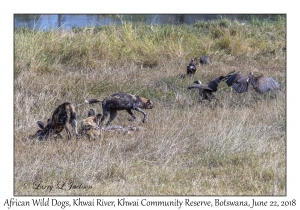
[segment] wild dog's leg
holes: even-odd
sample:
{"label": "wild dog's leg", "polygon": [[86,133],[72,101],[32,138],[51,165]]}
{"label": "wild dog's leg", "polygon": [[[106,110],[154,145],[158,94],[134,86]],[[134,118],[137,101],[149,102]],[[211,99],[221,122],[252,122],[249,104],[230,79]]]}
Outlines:
{"label": "wild dog's leg", "polygon": [[146,121],[146,113],[141,109],[137,107],[135,108],[134,109],[140,112],[144,115],[143,121],[141,122],[145,123]]}
{"label": "wild dog's leg", "polygon": [[94,134],[92,130],[89,130],[89,140],[91,140],[95,139],[95,138]]}
{"label": "wild dog's leg", "polygon": [[100,124],[100,120],[102,115],[101,114],[97,114],[95,120],[97,127],[101,128],[99,127],[101,127]]}
{"label": "wild dog's leg", "polygon": [[68,128],[67,125],[64,125],[64,127],[68,135],[68,143],[70,141],[71,137],[71,133]]}
{"label": "wild dog's leg", "polygon": [[78,139],[77,123],[76,119],[73,119],[71,123],[72,125],[73,130],[75,130],[76,136]]}
{"label": "wild dog's leg", "polygon": [[132,118],[128,119],[130,121],[135,121],[136,119],[136,117],[130,109],[127,109],[129,110],[125,110],[131,115]]}
{"label": "wild dog's leg", "polygon": [[55,132],[56,134],[55,129],[50,129],[45,135],[43,138],[43,139],[47,140],[48,138],[49,137],[55,134]]}
{"label": "wild dog's leg", "polygon": [[63,139],[63,136],[60,132],[57,136],[57,138],[62,139]]}
{"label": "wild dog's leg", "polygon": [[74,132],[75,130],[76,136],[78,138],[77,123],[76,117],[77,118],[76,112],[71,112],[71,117],[69,121],[73,129]]}
{"label": "wild dog's leg", "polygon": [[100,124],[102,124],[102,123],[106,118],[110,112],[111,111],[103,109],[103,116],[101,117]]}
{"label": "wild dog's leg", "polygon": [[116,116],[117,115],[117,111],[115,110],[111,110],[110,113],[110,118],[106,125],[108,126],[113,120]]}

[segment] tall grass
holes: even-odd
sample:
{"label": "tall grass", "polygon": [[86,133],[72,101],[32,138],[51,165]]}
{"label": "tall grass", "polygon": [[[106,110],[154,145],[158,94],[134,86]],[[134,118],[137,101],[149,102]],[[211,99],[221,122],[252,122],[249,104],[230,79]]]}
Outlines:
{"label": "tall grass", "polygon": [[[286,38],[285,19],[281,18],[274,22],[260,22],[253,20],[246,24],[225,19],[208,22],[198,22],[194,26],[180,25],[149,25],[124,22],[121,26],[113,25],[108,27],[76,28],[70,31],[34,31],[27,29],[17,29],[14,34],[15,43],[14,82],[14,157],[15,195],[286,195],[286,65],[285,56]],[[83,137],[72,139],[70,144],[66,144],[66,139],[56,140],[50,138],[46,141],[30,140],[27,137],[38,129],[36,120],[46,121],[58,105],[67,101],[77,104],[82,104],[85,98],[103,98],[118,91],[127,92],[149,98],[154,102],[154,109],[145,111],[148,115],[148,122],[142,125],[140,113],[136,113],[137,121],[130,123],[126,112],[120,112],[112,124],[144,126],[145,130],[127,135],[106,133],[99,140],[90,141]],[[216,94],[220,101],[198,104],[198,92],[186,89],[196,78],[205,83],[218,76],[226,74],[234,70],[240,70],[246,73],[253,71],[275,77],[281,85],[281,89],[264,95],[259,95],[252,90],[241,95],[235,93],[223,83]],[[197,61],[202,54],[211,56],[211,65],[199,67],[194,77],[181,78],[177,75],[184,74],[189,60],[194,57]],[[51,191],[33,188],[35,182],[50,185],[69,181],[93,187],[89,189],[62,190],[55,188]],[[77,108],[78,121],[85,118],[89,109],[94,108],[97,113],[102,112],[100,105],[85,105]]]}

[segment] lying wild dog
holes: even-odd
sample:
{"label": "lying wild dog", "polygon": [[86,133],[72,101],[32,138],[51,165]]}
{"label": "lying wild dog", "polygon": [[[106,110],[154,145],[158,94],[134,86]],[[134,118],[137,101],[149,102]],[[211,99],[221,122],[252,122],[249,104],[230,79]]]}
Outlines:
{"label": "lying wild dog", "polygon": [[76,113],[74,106],[70,103],[66,102],[57,107],[53,113],[52,118],[47,120],[47,124],[46,127],[42,121],[37,121],[38,125],[41,129],[36,132],[37,133],[28,137],[32,139],[32,138],[39,137],[40,141],[42,139],[46,139],[50,136],[56,134],[57,134],[61,137],[62,137],[61,132],[65,129],[68,135],[68,141],[70,141],[71,137],[71,133],[69,129],[68,128],[68,124],[71,124],[76,133],[76,136],[78,136],[77,128]]}
{"label": "lying wild dog", "polygon": [[88,118],[82,120],[81,123],[81,129],[82,133],[87,135],[90,139],[94,139],[100,136],[103,129],[102,128],[100,125],[100,119],[102,115],[100,114],[98,114],[96,115],[93,109],[90,109],[88,113]]}
{"label": "lying wild dog", "polygon": [[[103,115],[100,121],[100,125],[104,121],[106,117],[110,114],[110,117],[108,122],[107,123],[108,126],[113,120],[116,116],[118,110],[125,110],[130,114],[132,118],[128,121],[132,121],[136,120],[136,116],[132,113],[132,109],[141,112],[144,116],[143,121],[141,122],[145,123],[146,121],[146,113],[141,109],[151,109],[153,108],[153,104],[151,100],[141,97],[138,96],[125,93],[115,93],[108,97],[103,100],[102,103]],[[90,100],[86,100],[86,102],[90,104],[94,103],[101,102],[100,100],[96,99],[92,99]]]}

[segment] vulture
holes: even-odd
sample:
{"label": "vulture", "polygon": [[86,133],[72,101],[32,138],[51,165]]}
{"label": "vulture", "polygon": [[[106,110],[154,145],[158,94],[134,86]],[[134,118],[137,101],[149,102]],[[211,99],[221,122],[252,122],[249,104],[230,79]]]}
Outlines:
{"label": "vulture", "polygon": [[229,87],[232,86],[235,91],[239,93],[247,92],[248,91],[249,79],[248,75],[244,74],[240,73],[242,72],[237,72],[229,77],[226,82]]}
{"label": "vulture", "polygon": [[251,84],[256,92],[260,94],[263,94],[271,90],[276,89],[280,87],[279,83],[272,77],[269,77],[262,74],[262,75],[255,77],[252,72],[249,74],[242,74],[241,72],[237,72],[229,77],[226,82],[228,86],[232,86],[235,91],[239,93],[247,92],[248,90],[248,85]]}
{"label": "vulture", "polygon": [[201,65],[205,64],[209,64],[210,62],[210,58],[207,56],[201,56],[200,59],[200,63]]}
{"label": "vulture", "polygon": [[187,67],[187,75],[190,75],[195,74],[196,70],[196,67],[194,62],[194,58],[192,59],[191,60],[191,61],[189,65]]}
{"label": "vulture", "polygon": [[220,76],[214,79],[207,84],[209,85],[206,85],[202,84],[200,80],[196,80],[193,85],[189,86],[188,85],[188,89],[192,89],[195,88],[199,89],[199,93],[200,97],[201,97],[200,102],[203,100],[209,100],[209,102],[211,98],[218,100],[218,98],[212,93],[217,91],[219,83],[222,81],[227,80],[231,75],[232,77],[232,73],[230,73],[226,76]]}
{"label": "vulture", "polygon": [[216,96],[212,93],[216,91],[214,91],[207,85],[202,84],[200,80],[198,80],[193,83],[196,83],[190,86],[188,86],[188,90],[189,89],[197,88],[199,90],[199,94],[201,98],[200,99],[200,103],[203,100],[209,100],[209,102],[211,98],[213,98],[217,100]]}
{"label": "vulture", "polygon": [[262,74],[262,75],[255,77],[252,72],[249,75],[249,82],[253,87],[256,92],[260,94],[263,94],[271,90],[280,88],[280,86],[278,82],[272,77],[269,77]]}

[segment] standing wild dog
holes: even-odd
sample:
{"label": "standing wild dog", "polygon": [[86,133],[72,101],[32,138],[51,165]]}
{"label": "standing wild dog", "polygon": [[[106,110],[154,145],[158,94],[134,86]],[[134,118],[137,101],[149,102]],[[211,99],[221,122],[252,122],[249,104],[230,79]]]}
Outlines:
{"label": "standing wild dog", "polygon": [[[118,110],[125,110],[130,114],[132,118],[128,121],[132,121],[136,120],[136,116],[132,113],[132,109],[141,112],[144,116],[143,121],[141,122],[145,123],[146,121],[146,113],[141,109],[151,109],[153,108],[153,104],[151,100],[141,97],[134,95],[123,93],[116,93],[104,99],[102,102],[103,115],[100,121],[100,125],[110,113],[110,117],[108,122],[107,123],[108,126],[113,120],[116,116]],[[94,103],[101,102],[100,100],[96,99],[92,99],[87,101],[86,102],[90,104]]]}
{"label": "standing wild dog", "polygon": [[48,120],[46,127],[42,121],[37,121],[38,126],[42,129],[37,131],[34,135],[28,137],[31,138],[39,137],[39,139],[46,139],[50,136],[56,134],[57,134],[62,137],[61,132],[65,129],[68,135],[68,141],[70,141],[71,137],[71,133],[69,129],[68,128],[68,124],[71,124],[76,133],[76,136],[78,136],[77,129],[76,112],[74,106],[68,102],[66,102],[57,107],[53,113],[52,118]]}
{"label": "standing wild dog", "polygon": [[88,118],[82,120],[81,123],[81,129],[82,133],[87,135],[90,139],[94,139],[100,136],[101,134],[102,129],[100,125],[100,119],[102,115],[100,114],[98,114],[96,115],[93,109],[90,109],[88,113]]}

